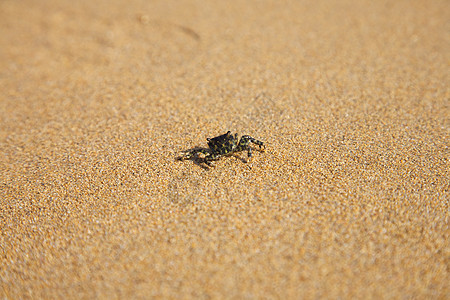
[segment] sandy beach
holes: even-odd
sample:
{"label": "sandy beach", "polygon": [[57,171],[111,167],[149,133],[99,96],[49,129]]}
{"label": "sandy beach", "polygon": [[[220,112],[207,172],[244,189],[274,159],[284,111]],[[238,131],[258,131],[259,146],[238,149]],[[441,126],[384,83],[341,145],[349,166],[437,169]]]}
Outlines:
{"label": "sandy beach", "polygon": [[[236,1],[52,0],[2,0],[0,10],[0,299],[449,299],[450,244],[449,240],[450,10],[449,1],[401,0]],[[265,143],[264,153],[254,143],[251,160],[246,163],[247,151],[220,158],[209,166],[199,159],[178,160],[188,149],[208,147],[206,140],[229,132],[252,137]]]}

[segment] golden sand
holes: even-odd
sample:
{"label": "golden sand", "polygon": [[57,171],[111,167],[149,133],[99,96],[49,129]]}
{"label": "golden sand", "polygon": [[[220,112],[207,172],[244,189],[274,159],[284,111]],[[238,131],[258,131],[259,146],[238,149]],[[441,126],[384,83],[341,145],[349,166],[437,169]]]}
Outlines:
{"label": "golden sand", "polygon": [[[450,255],[449,235],[449,115],[450,7],[448,1],[192,1],[109,1],[0,0],[0,299],[167,298],[237,298],[312,299],[355,298],[448,299]],[[244,164],[245,152],[224,158],[208,169],[192,160],[176,161],[182,150],[206,146],[206,139],[230,131],[263,140],[268,147],[264,153],[255,151],[250,163]]]}

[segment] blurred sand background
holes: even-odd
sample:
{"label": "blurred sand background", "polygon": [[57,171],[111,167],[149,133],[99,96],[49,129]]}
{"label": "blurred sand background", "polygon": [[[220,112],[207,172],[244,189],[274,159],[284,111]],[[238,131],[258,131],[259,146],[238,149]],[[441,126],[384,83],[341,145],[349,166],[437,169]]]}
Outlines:
{"label": "blurred sand background", "polygon": [[[289,299],[360,298],[449,299],[449,124],[450,2],[446,0],[424,1],[324,1],[116,1],[1,0],[0,5],[0,299],[72,299],[102,298]],[[245,153],[219,160],[208,170],[193,161],[176,161],[182,150],[206,146],[206,139],[230,131],[253,136],[267,144],[265,153],[255,151],[251,163],[244,164]]]}

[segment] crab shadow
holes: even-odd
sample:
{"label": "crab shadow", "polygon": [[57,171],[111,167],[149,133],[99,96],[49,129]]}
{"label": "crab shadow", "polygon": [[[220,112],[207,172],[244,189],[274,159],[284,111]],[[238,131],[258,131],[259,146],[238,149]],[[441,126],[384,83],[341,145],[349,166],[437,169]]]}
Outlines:
{"label": "crab shadow", "polygon": [[[203,147],[194,147],[180,152],[183,153],[174,160],[181,161],[189,160],[191,161],[198,166],[206,170],[208,170],[215,167],[213,164],[209,165],[205,161],[204,157],[200,157],[198,151],[207,151],[210,149]],[[247,163],[247,160],[246,160],[234,153],[230,155],[228,155],[240,160],[244,163]],[[191,153],[195,153],[190,157],[185,156]]]}

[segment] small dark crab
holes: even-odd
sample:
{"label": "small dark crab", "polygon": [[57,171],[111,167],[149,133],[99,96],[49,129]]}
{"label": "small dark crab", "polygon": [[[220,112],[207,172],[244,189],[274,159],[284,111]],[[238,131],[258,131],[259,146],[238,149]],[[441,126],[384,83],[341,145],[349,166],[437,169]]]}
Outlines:
{"label": "small dark crab", "polygon": [[247,150],[248,155],[248,159],[250,159],[252,155],[252,148],[250,147],[250,143],[253,143],[259,146],[259,150],[262,151],[265,149],[264,143],[251,137],[247,135],[243,135],[239,140],[237,132],[233,136],[230,131],[222,135],[212,138],[207,138],[209,148],[197,148],[190,150],[183,156],[178,159],[182,160],[189,159],[197,156],[200,152],[206,156],[202,160],[209,166],[211,166],[211,161],[217,160],[221,157],[230,155],[234,153]]}

